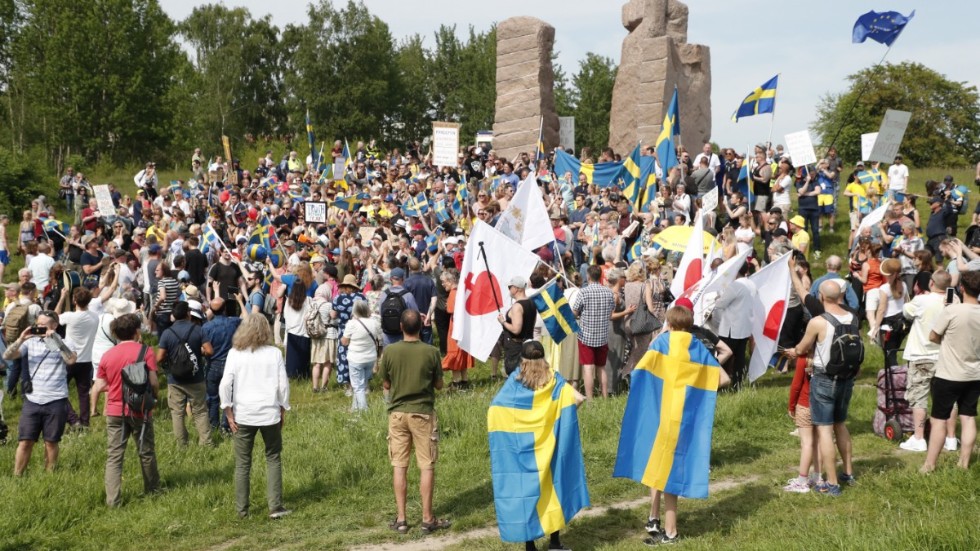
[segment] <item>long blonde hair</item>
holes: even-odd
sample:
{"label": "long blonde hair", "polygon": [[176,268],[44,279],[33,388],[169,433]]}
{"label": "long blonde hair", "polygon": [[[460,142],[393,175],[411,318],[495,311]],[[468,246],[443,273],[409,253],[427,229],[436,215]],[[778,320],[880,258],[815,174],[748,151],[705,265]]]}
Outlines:
{"label": "long blonde hair", "polygon": [[236,350],[243,351],[251,351],[264,346],[272,344],[272,332],[268,322],[263,314],[245,314],[240,324],[233,337],[232,347]]}
{"label": "long blonde hair", "polygon": [[525,386],[532,390],[537,390],[543,387],[551,381],[553,374],[547,361],[544,358],[531,360],[522,358],[520,367],[520,371],[516,378]]}

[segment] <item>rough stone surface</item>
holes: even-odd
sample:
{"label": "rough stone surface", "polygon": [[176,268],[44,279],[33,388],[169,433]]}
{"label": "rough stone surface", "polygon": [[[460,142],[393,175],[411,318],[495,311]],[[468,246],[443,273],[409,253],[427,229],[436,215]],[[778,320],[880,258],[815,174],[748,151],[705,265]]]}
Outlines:
{"label": "rough stone surface", "polygon": [[688,7],[677,0],[631,0],[623,6],[622,23],[630,33],[623,41],[621,58],[613,93],[610,123],[610,145],[616,152],[627,155],[640,139],[647,145],[654,145],[662,127],[664,112],[669,105],[675,84],[678,88],[681,132],[681,143],[690,150],[697,151],[711,137],[710,74],[710,51],[706,45],[687,44]]}
{"label": "rough stone surface", "polygon": [[494,148],[501,157],[511,159],[521,152],[535,152],[539,129],[543,119],[543,141],[546,148],[552,148],[558,145],[558,121],[553,94],[554,76],[551,59],[554,40],[554,28],[535,17],[515,17],[504,20],[497,27],[496,108],[494,128]]}

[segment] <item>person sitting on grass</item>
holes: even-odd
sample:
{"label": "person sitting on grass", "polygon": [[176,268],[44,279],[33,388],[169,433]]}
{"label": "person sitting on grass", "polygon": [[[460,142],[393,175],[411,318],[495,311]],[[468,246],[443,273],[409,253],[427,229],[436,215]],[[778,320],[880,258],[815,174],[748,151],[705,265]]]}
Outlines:
{"label": "person sitting on grass", "polygon": [[961,274],[960,282],[963,293],[963,303],[946,306],[937,316],[929,337],[930,341],[941,345],[931,388],[932,406],[930,423],[931,427],[926,459],[919,472],[928,473],[935,469],[938,457],[946,442],[945,422],[950,417],[954,405],[958,407],[961,427],[961,443],[958,467],[967,470],[976,438],[976,425],[977,405],[980,398],[980,349],[975,342],[980,332],[980,305],[977,300],[980,295],[980,271],[966,271]]}

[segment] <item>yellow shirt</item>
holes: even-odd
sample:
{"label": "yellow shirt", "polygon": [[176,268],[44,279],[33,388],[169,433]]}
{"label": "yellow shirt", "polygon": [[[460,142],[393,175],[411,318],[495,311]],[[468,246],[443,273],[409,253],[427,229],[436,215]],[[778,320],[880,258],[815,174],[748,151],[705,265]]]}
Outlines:
{"label": "yellow shirt", "polygon": [[809,258],[809,249],[810,237],[806,231],[801,229],[792,235],[791,242],[794,248],[803,252],[805,258]]}
{"label": "yellow shirt", "polygon": [[849,197],[852,210],[858,208],[858,202],[856,197],[867,197],[867,192],[864,185],[857,181],[848,184],[845,188],[845,194],[849,193],[854,195]]}

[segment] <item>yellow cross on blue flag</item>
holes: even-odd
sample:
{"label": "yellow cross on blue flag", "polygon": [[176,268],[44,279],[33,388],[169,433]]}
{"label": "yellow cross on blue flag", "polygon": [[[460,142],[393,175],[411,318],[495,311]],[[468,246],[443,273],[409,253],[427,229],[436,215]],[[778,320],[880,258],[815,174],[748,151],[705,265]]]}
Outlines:
{"label": "yellow cross on blue flag", "polygon": [[267,250],[271,249],[270,241],[271,229],[271,224],[268,218],[268,216],[263,214],[262,217],[257,219],[255,228],[254,228],[249,240],[249,244],[257,244],[263,246]]}
{"label": "yellow cross on blue flag", "polygon": [[348,212],[357,212],[361,208],[362,202],[355,197],[350,196],[346,197],[341,197],[334,201],[331,205],[337,208]]}
{"label": "yellow cross on blue flag", "polygon": [[580,509],[590,506],[585,475],[574,390],[557,372],[551,381],[538,390],[531,390],[518,380],[519,369],[513,372],[491,403],[487,416],[494,501],[499,533],[503,541],[518,543],[534,540],[562,529]]}
{"label": "yellow cross on blue flag", "polygon": [[656,143],[656,148],[657,158],[665,176],[666,176],[671,168],[678,165],[679,163],[673,137],[680,135],[681,131],[680,127],[678,103],[678,95],[676,85],[675,87],[671,101],[665,115],[661,132],[658,137]]}
{"label": "yellow cross on blue flag", "polygon": [[907,24],[915,15],[914,9],[907,17],[895,11],[881,12],[870,11],[858,18],[854,25],[852,32],[852,43],[862,43],[868,38],[888,46],[892,45]]}
{"label": "yellow cross on blue flag", "polygon": [[654,489],[688,498],[707,498],[712,433],[718,385],[720,380],[720,368],[715,358],[701,342],[688,332],[674,331],[661,334],[656,338],[631,375],[631,386],[622,424],[622,429],[613,476],[632,479]]}
{"label": "yellow cross on blue flag", "polygon": [[572,181],[577,182],[580,173],[585,173],[589,183],[602,187],[606,187],[615,183],[621,175],[623,161],[608,162],[595,164],[583,163],[573,156],[561,150],[556,150],[554,172],[560,177],[565,177],[565,173],[571,173]]}
{"label": "yellow cross on blue flag", "polygon": [[569,304],[557,284],[557,280],[553,280],[550,284],[546,285],[537,295],[533,296],[533,300],[539,314],[545,326],[555,343],[559,343],[566,337],[578,333],[579,327]]}
{"label": "yellow cross on blue flag", "polygon": [[746,117],[761,114],[774,112],[775,102],[779,75],[777,75],[748,94],[732,117],[733,122],[738,122],[740,117]]}

